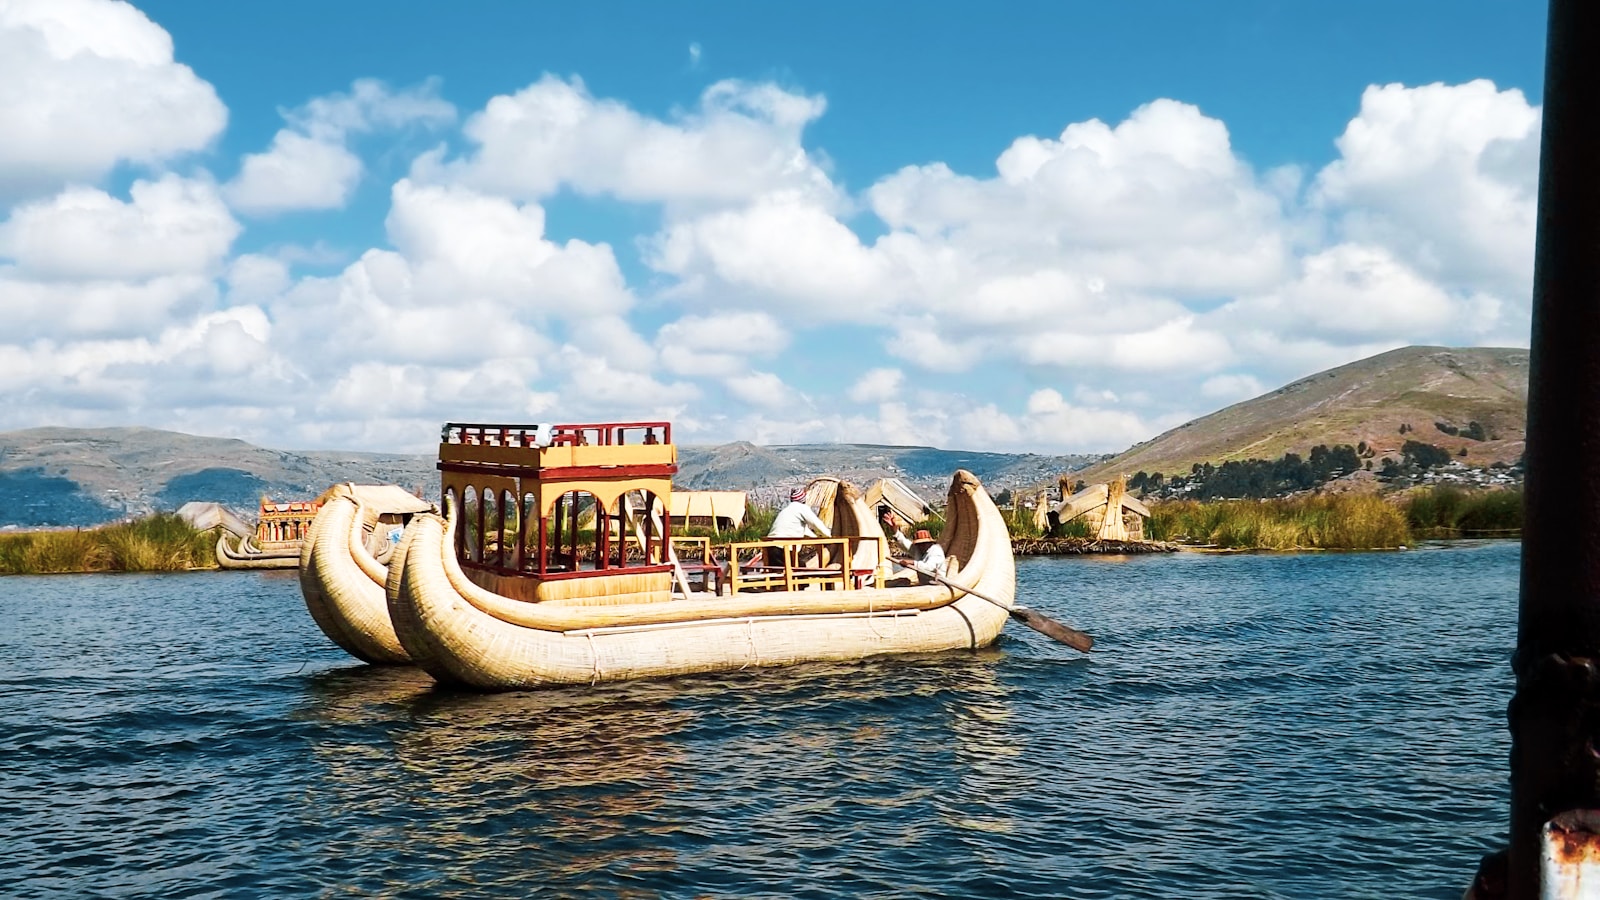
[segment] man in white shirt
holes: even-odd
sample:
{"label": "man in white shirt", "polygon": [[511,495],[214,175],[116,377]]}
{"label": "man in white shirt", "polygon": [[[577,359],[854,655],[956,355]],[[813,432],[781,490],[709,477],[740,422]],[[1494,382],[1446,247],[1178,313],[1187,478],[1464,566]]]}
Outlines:
{"label": "man in white shirt", "polygon": [[948,560],[942,547],[932,536],[928,530],[919,529],[913,538],[908,538],[896,528],[891,535],[904,550],[912,550],[915,555],[914,570],[918,571],[919,582],[924,585],[936,583],[932,575],[945,576],[948,568]]}
{"label": "man in white shirt", "polygon": [[[825,537],[831,536],[830,530],[805,502],[806,492],[803,487],[796,487],[791,493],[791,500],[776,516],[767,534],[767,539],[803,538],[815,535]],[[768,547],[767,552],[767,566],[783,566],[784,548]]]}

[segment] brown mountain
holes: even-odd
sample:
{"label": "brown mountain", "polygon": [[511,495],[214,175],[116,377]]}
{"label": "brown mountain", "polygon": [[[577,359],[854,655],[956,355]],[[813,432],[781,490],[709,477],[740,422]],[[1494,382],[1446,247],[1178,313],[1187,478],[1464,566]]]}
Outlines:
{"label": "brown mountain", "polygon": [[239,440],[198,436],[147,428],[113,428],[91,429],[47,427],[0,433],[0,525],[90,525],[158,509],[174,509],[191,500],[217,501],[253,519],[261,494],[280,500],[309,499],[340,481],[396,483],[410,489],[423,488],[429,497],[438,490],[434,459],[420,456],[329,451],[294,452],[265,449]]}
{"label": "brown mountain", "polygon": [[[216,501],[252,519],[261,494],[280,500],[311,498],[337,482],[394,483],[436,498],[439,482],[433,454],[386,454],[331,451],[283,451],[264,448],[238,440],[197,436],[146,428],[37,428],[0,433],[0,525],[90,525],[160,509],[174,509],[191,500]],[[837,474],[864,486],[881,476],[901,477],[931,500],[941,499],[955,468],[970,468],[994,491],[1031,484],[1058,472],[1080,467],[1100,457],[949,451],[926,447],[831,444],[764,447],[738,442],[717,446],[680,446],[678,488],[748,489],[763,503],[785,496],[790,488],[820,474]]]}
{"label": "brown mountain", "polygon": [[[1290,451],[1305,455],[1313,446],[1368,443],[1378,461],[1386,455],[1398,459],[1403,442],[1412,439],[1442,447],[1455,454],[1465,447],[1464,463],[1473,466],[1515,461],[1523,452],[1529,365],[1528,350],[1503,348],[1404,347],[1306,377],[1271,392],[1186,423],[1078,474],[1088,482],[1141,472],[1186,475],[1195,463],[1250,459],[1275,459]],[[1465,431],[1477,421],[1488,439],[1480,441],[1448,430]]]}

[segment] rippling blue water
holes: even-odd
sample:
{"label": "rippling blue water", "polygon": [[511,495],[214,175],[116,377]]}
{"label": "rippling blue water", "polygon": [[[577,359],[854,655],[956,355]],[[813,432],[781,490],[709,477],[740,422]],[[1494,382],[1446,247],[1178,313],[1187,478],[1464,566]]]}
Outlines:
{"label": "rippling blue water", "polygon": [[1022,599],[1096,634],[1097,653],[1086,659],[1014,624],[991,651],[512,695],[447,693],[413,670],[366,668],[343,656],[311,624],[292,576],[250,573],[0,578],[0,893],[10,897],[588,896],[987,897],[1459,897],[1483,851],[1502,841],[1507,808],[1505,706],[1510,693],[1519,546],[1487,543],[1428,547],[1404,553],[1019,560]]}

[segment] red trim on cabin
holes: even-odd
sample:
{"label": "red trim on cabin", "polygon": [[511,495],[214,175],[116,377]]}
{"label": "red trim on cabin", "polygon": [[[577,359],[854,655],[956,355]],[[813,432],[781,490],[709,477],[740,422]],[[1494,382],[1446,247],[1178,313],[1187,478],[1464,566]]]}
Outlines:
{"label": "red trim on cabin", "polygon": [[[672,444],[671,423],[663,421],[558,424],[550,426],[551,436],[550,445],[611,446],[634,444]],[[446,423],[441,430],[441,443],[533,448],[536,426],[525,425],[457,423]]]}
{"label": "red trim on cabin", "polygon": [[483,463],[468,463],[440,462],[435,465],[440,471],[508,476],[518,471],[537,473],[534,477],[545,483],[557,483],[568,480],[586,480],[606,478],[670,477],[678,472],[678,465],[672,464],[597,466],[579,466],[544,468]]}
{"label": "red trim on cabin", "polygon": [[[486,521],[486,493],[495,489],[477,486],[476,542],[467,541],[467,527],[457,528],[456,557],[463,567],[503,575],[562,580],[618,574],[671,572],[670,562],[628,565],[628,538],[612,541],[613,514],[597,507],[595,534],[590,545],[597,568],[550,571],[553,559],[564,557],[577,566],[579,503],[573,502],[567,515],[558,507],[552,516],[537,515],[538,557],[528,555],[526,506],[532,482],[560,489],[569,483],[587,481],[624,482],[637,479],[670,478],[679,472],[674,463],[539,466],[539,454],[532,454],[533,466],[523,462],[456,461],[435,463],[438,471],[469,476],[475,474],[518,479],[518,532],[514,551],[507,553],[504,539],[507,515],[504,490],[495,493],[498,523]],[[487,446],[535,450],[550,446],[607,446],[672,444],[671,423],[657,422],[615,422],[532,426],[516,425],[448,423],[441,429],[441,443],[450,445]],[[646,525],[641,548],[644,559],[662,556],[671,531],[671,516],[664,497],[649,493],[659,511],[662,534]],[[494,554],[485,553],[486,529],[494,523],[502,541]],[[573,541],[572,554],[561,554],[562,545]]]}

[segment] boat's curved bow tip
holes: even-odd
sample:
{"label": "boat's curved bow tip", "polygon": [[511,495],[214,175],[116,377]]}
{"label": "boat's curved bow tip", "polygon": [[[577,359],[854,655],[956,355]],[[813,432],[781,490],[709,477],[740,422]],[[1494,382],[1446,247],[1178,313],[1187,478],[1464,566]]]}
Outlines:
{"label": "boat's curved bow tip", "polygon": [[396,636],[385,595],[384,580],[388,572],[373,559],[354,534],[362,529],[360,509],[352,493],[339,485],[317,514],[308,536],[301,574],[302,592],[312,618],[329,639],[356,658],[371,664],[405,664],[413,661]]}

